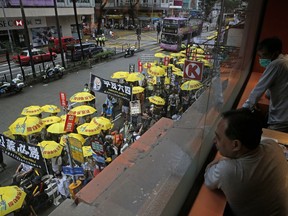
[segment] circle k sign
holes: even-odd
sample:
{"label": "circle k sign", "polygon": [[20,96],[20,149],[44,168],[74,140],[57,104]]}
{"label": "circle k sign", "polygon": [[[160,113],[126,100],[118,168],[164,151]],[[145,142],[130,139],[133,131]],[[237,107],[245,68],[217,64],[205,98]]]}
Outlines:
{"label": "circle k sign", "polygon": [[194,61],[190,60],[185,60],[184,67],[184,73],[183,77],[186,78],[190,79],[197,80],[201,81],[202,79],[204,64],[201,62]]}

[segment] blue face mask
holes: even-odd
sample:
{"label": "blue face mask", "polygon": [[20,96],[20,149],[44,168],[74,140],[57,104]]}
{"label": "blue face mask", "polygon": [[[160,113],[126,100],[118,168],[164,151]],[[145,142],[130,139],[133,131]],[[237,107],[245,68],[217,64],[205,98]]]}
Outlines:
{"label": "blue face mask", "polygon": [[261,59],[260,57],[259,62],[259,63],[262,67],[266,68],[271,62],[271,59]]}

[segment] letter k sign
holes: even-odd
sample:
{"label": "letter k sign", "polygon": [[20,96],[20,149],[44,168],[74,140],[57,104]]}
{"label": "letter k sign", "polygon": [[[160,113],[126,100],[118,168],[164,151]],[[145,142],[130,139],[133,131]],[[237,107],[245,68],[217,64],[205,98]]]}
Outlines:
{"label": "letter k sign", "polygon": [[22,20],[15,20],[15,25],[18,26],[22,26],[23,24]]}

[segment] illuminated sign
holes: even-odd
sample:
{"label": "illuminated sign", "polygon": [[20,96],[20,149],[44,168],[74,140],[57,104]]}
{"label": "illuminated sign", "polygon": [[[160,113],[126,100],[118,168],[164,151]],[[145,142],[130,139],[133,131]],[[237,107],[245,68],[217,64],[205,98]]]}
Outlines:
{"label": "illuminated sign", "polygon": [[[19,18],[11,18],[3,19],[5,18],[0,18],[0,30],[10,30],[23,29],[24,27],[24,21],[23,19],[18,17]],[[37,18],[26,18],[26,20],[28,28],[47,27],[46,20],[44,17],[39,17]]]}

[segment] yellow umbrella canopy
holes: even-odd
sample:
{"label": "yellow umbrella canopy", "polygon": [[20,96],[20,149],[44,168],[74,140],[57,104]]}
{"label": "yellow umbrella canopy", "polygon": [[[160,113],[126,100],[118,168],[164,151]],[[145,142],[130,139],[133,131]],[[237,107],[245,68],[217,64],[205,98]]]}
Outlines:
{"label": "yellow umbrella canopy", "polygon": [[[154,85],[158,84],[157,83],[157,79],[154,75],[151,79],[150,78],[148,82],[152,83]],[[171,82],[171,81],[170,77],[165,77],[164,82],[165,86],[166,84],[170,84]]]}
{"label": "yellow umbrella canopy", "polygon": [[183,77],[183,71],[179,70],[175,70],[177,71],[173,71],[173,75],[174,74],[178,76]]}
{"label": "yellow umbrella canopy", "polygon": [[157,58],[165,58],[163,57],[168,56],[163,53],[156,53],[153,55]]}
{"label": "yellow umbrella canopy", "polygon": [[12,139],[16,140],[15,139],[15,137],[10,130],[6,130],[8,131],[4,131],[3,134],[4,135],[9,138]]}
{"label": "yellow umbrella canopy", "polygon": [[201,88],[203,85],[202,83],[196,80],[191,80],[184,82],[181,86],[180,88],[183,90],[190,91],[188,90],[193,90]]}
{"label": "yellow umbrella canopy", "polygon": [[165,69],[161,68],[163,67],[158,66],[154,66],[152,67],[148,70],[148,74],[152,75],[153,76],[162,76],[166,74]]}
{"label": "yellow umbrella canopy", "polygon": [[113,128],[114,124],[108,119],[104,117],[100,116],[102,117],[96,117],[92,118],[91,122],[90,123],[97,125],[99,127],[103,130],[107,130]]}
{"label": "yellow umbrella canopy", "polygon": [[38,115],[43,112],[42,111],[42,110],[40,106],[31,105],[33,106],[29,106],[24,108],[23,109],[21,113],[23,115],[28,115],[32,116],[34,115]]}
{"label": "yellow umbrella canopy", "polygon": [[41,108],[43,112],[52,113],[59,113],[61,111],[60,108],[54,105],[45,105],[41,107]]}
{"label": "yellow umbrella canopy", "polygon": [[196,48],[192,50],[192,53],[200,54],[204,54],[206,52],[202,49],[200,48]]}
{"label": "yellow umbrella canopy", "polygon": [[143,68],[148,68],[148,66],[150,63],[150,67],[155,66],[155,63],[149,62],[147,62],[143,64]]}
{"label": "yellow umbrella canopy", "polygon": [[132,94],[136,94],[141,93],[146,89],[140,86],[133,86],[132,90]]}
{"label": "yellow umbrella canopy", "polygon": [[125,79],[127,76],[128,78],[129,72],[123,71],[117,71],[119,72],[114,72],[111,77],[111,78],[116,79]]}
{"label": "yellow umbrella canopy", "polygon": [[61,118],[58,116],[48,116],[50,117],[43,118],[42,121],[45,125],[50,125],[61,121]]}
{"label": "yellow umbrella canopy", "polygon": [[72,109],[67,113],[70,115],[74,115],[78,117],[82,117],[88,115],[90,115],[96,112],[96,109],[90,106],[86,105],[80,105],[82,106],[78,106]]}
{"label": "yellow umbrella canopy", "polygon": [[64,114],[60,116],[62,122],[63,120],[65,123],[67,115],[68,114]]}
{"label": "yellow umbrella canopy", "polygon": [[80,134],[88,136],[96,135],[100,133],[101,132],[101,128],[100,126],[93,123],[85,123],[77,127],[77,132]]}
{"label": "yellow umbrella canopy", "polygon": [[133,82],[137,81],[144,80],[144,78],[145,78],[143,74],[135,72],[131,73],[130,73],[127,78],[124,79],[128,82]]}
{"label": "yellow umbrella canopy", "polygon": [[47,128],[47,132],[55,134],[62,134],[67,132],[64,130],[65,124],[65,122],[61,121],[63,122],[58,122],[51,125]]}
{"label": "yellow umbrella canopy", "polygon": [[84,146],[82,147],[83,155],[84,157],[88,157],[93,155],[93,151],[91,147],[92,146]]}
{"label": "yellow umbrella canopy", "polygon": [[57,156],[61,155],[61,154],[63,147],[63,146],[58,143],[54,141],[43,141],[37,144],[41,147],[41,151],[43,158],[50,159]]}
{"label": "yellow umbrella canopy", "polygon": [[179,52],[177,53],[171,53],[170,56],[173,57],[184,57],[187,55],[184,53]]}
{"label": "yellow umbrella canopy", "polygon": [[9,131],[10,130],[12,134],[17,135],[23,135],[25,136],[39,132],[45,127],[45,125],[41,120],[40,118],[33,116],[27,116],[23,117],[20,117],[13,122],[9,127]]}
{"label": "yellow umbrella canopy", "polygon": [[26,193],[21,189],[17,186],[6,186],[4,187],[0,187],[0,199],[1,197],[0,206],[0,215],[6,215],[21,208],[25,199],[26,195]]}
{"label": "yellow umbrella canopy", "polygon": [[69,134],[61,136],[60,143],[60,144],[64,146],[65,144],[66,146],[66,140],[65,140],[67,136],[70,137],[72,137],[78,140],[83,144],[84,144],[85,140],[81,134],[73,133],[69,133]]}
{"label": "yellow umbrella canopy", "polygon": [[73,102],[83,102],[90,101],[96,98],[95,97],[95,96],[91,94],[88,92],[77,92],[79,93],[75,93],[71,98],[70,96],[70,101]]}
{"label": "yellow umbrella canopy", "polygon": [[165,105],[165,100],[162,98],[158,96],[151,96],[148,98],[151,103],[158,105]]}

